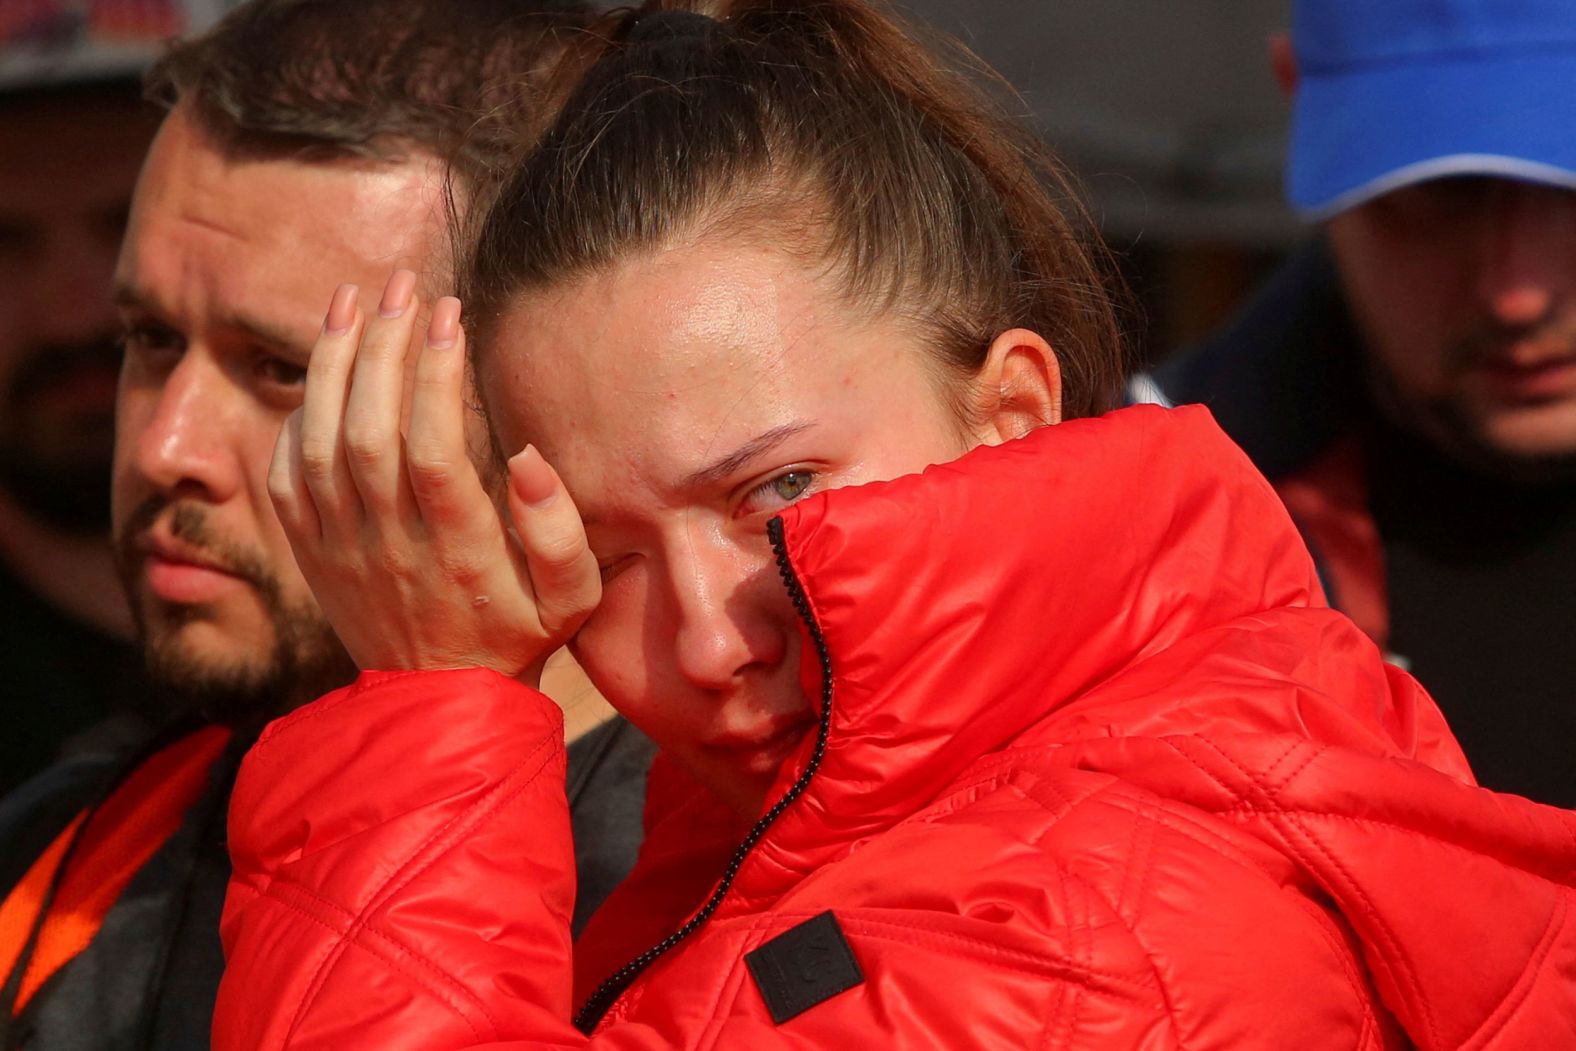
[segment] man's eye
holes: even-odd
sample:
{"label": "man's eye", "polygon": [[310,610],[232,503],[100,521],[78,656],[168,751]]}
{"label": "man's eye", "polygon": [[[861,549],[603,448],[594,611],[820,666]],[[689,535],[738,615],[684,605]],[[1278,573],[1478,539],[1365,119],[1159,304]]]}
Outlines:
{"label": "man's eye", "polygon": [[142,354],[169,352],[180,353],[184,348],[184,338],[177,332],[165,326],[151,323],[128,324],[122,335],[121,343],[126,352]]}
{"label": "man's eye", "polygon": [[274,356],[266,356],[259,359],[256,364],[256,371],[259,378],[272,385],[282,387],[297,387],[304,384],[307,373],[306,367]]}
{"label": "man's eye", "polygon": [[1450,177],[1413,185],[1388,194],[1375,201],[1376,213],[1398,226],[1437,233],[1446,228],[1441,224],[1455,222],[1483,208],[1484,204],[1496,191],[1497,180],[1478,177]]}

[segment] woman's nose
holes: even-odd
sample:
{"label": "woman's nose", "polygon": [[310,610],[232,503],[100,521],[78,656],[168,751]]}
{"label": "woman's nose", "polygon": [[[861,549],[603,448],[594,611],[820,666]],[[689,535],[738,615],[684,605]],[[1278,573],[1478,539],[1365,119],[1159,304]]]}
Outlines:
{"label": "woman's nose", "polygon": [[673,574],[674,602],[678,611],[676,647],[679,670],[692,685],[705,690],[726,690],[753,674],[779,667],[788,649],[789,633],[793,631],[792,609],[768,558],[746,559],[736,549],[696,550]]}

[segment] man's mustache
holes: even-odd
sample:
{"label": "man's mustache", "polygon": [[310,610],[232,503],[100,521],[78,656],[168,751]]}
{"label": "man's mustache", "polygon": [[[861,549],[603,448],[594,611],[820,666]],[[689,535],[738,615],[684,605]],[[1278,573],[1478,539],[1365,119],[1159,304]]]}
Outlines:
{"label": "man's mustache", "polygon": [[1451,347],[1450,364],[1457,371],[1468,371],[1476,368],[1504,363],[1514,358],[1516,348],[1531,345],[1538,347],[1536,361],[1576,358],[1576,310],[1565,314],[1526,325],[1512,326],[1489,323]]}
{"label": "man's mustache", "polygon": [[206,511],[197,503],[187,500],[172,500],[157,495],[140,504],[121,526],[116,535],[116,550],[122,565],[130,568],[139,558],[139,541],[152,530],[168,511],[170,535],[200,552],[224,571],[241,578],[259,588],[267,590],[275,587],[273,577],[259,556],[218,535],[211,525]]}

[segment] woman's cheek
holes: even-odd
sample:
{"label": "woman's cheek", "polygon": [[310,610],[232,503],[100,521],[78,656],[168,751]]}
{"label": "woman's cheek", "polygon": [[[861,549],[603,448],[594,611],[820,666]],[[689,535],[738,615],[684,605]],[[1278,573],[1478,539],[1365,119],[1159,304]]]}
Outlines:
{"label": "woman's cheek", "polygon": [[638,570],[630,570],[616,575],[604,584],[602,600],[570,644],[570,649],[608,702],[638,725],[642,722],[639,710],[642,700],[651,695],[651,662],[663,651],[659,640],[644,638],[648,624],[645,597]]}

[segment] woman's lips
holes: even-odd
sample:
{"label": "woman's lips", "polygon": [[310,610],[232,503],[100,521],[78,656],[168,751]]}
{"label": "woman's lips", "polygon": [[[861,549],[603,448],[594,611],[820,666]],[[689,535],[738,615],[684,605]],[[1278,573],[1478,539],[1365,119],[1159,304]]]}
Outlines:
{"label": "woman's lips", "polygon": [[808,716],[790,721],[776,729],[769,729],[758,734],[744,734],[728,735],[707,743],[707,749],[717,753],[729,763],[750,774],[760,776],[772,776],[796,750],[804,738],[815,727],[815,720]]}

